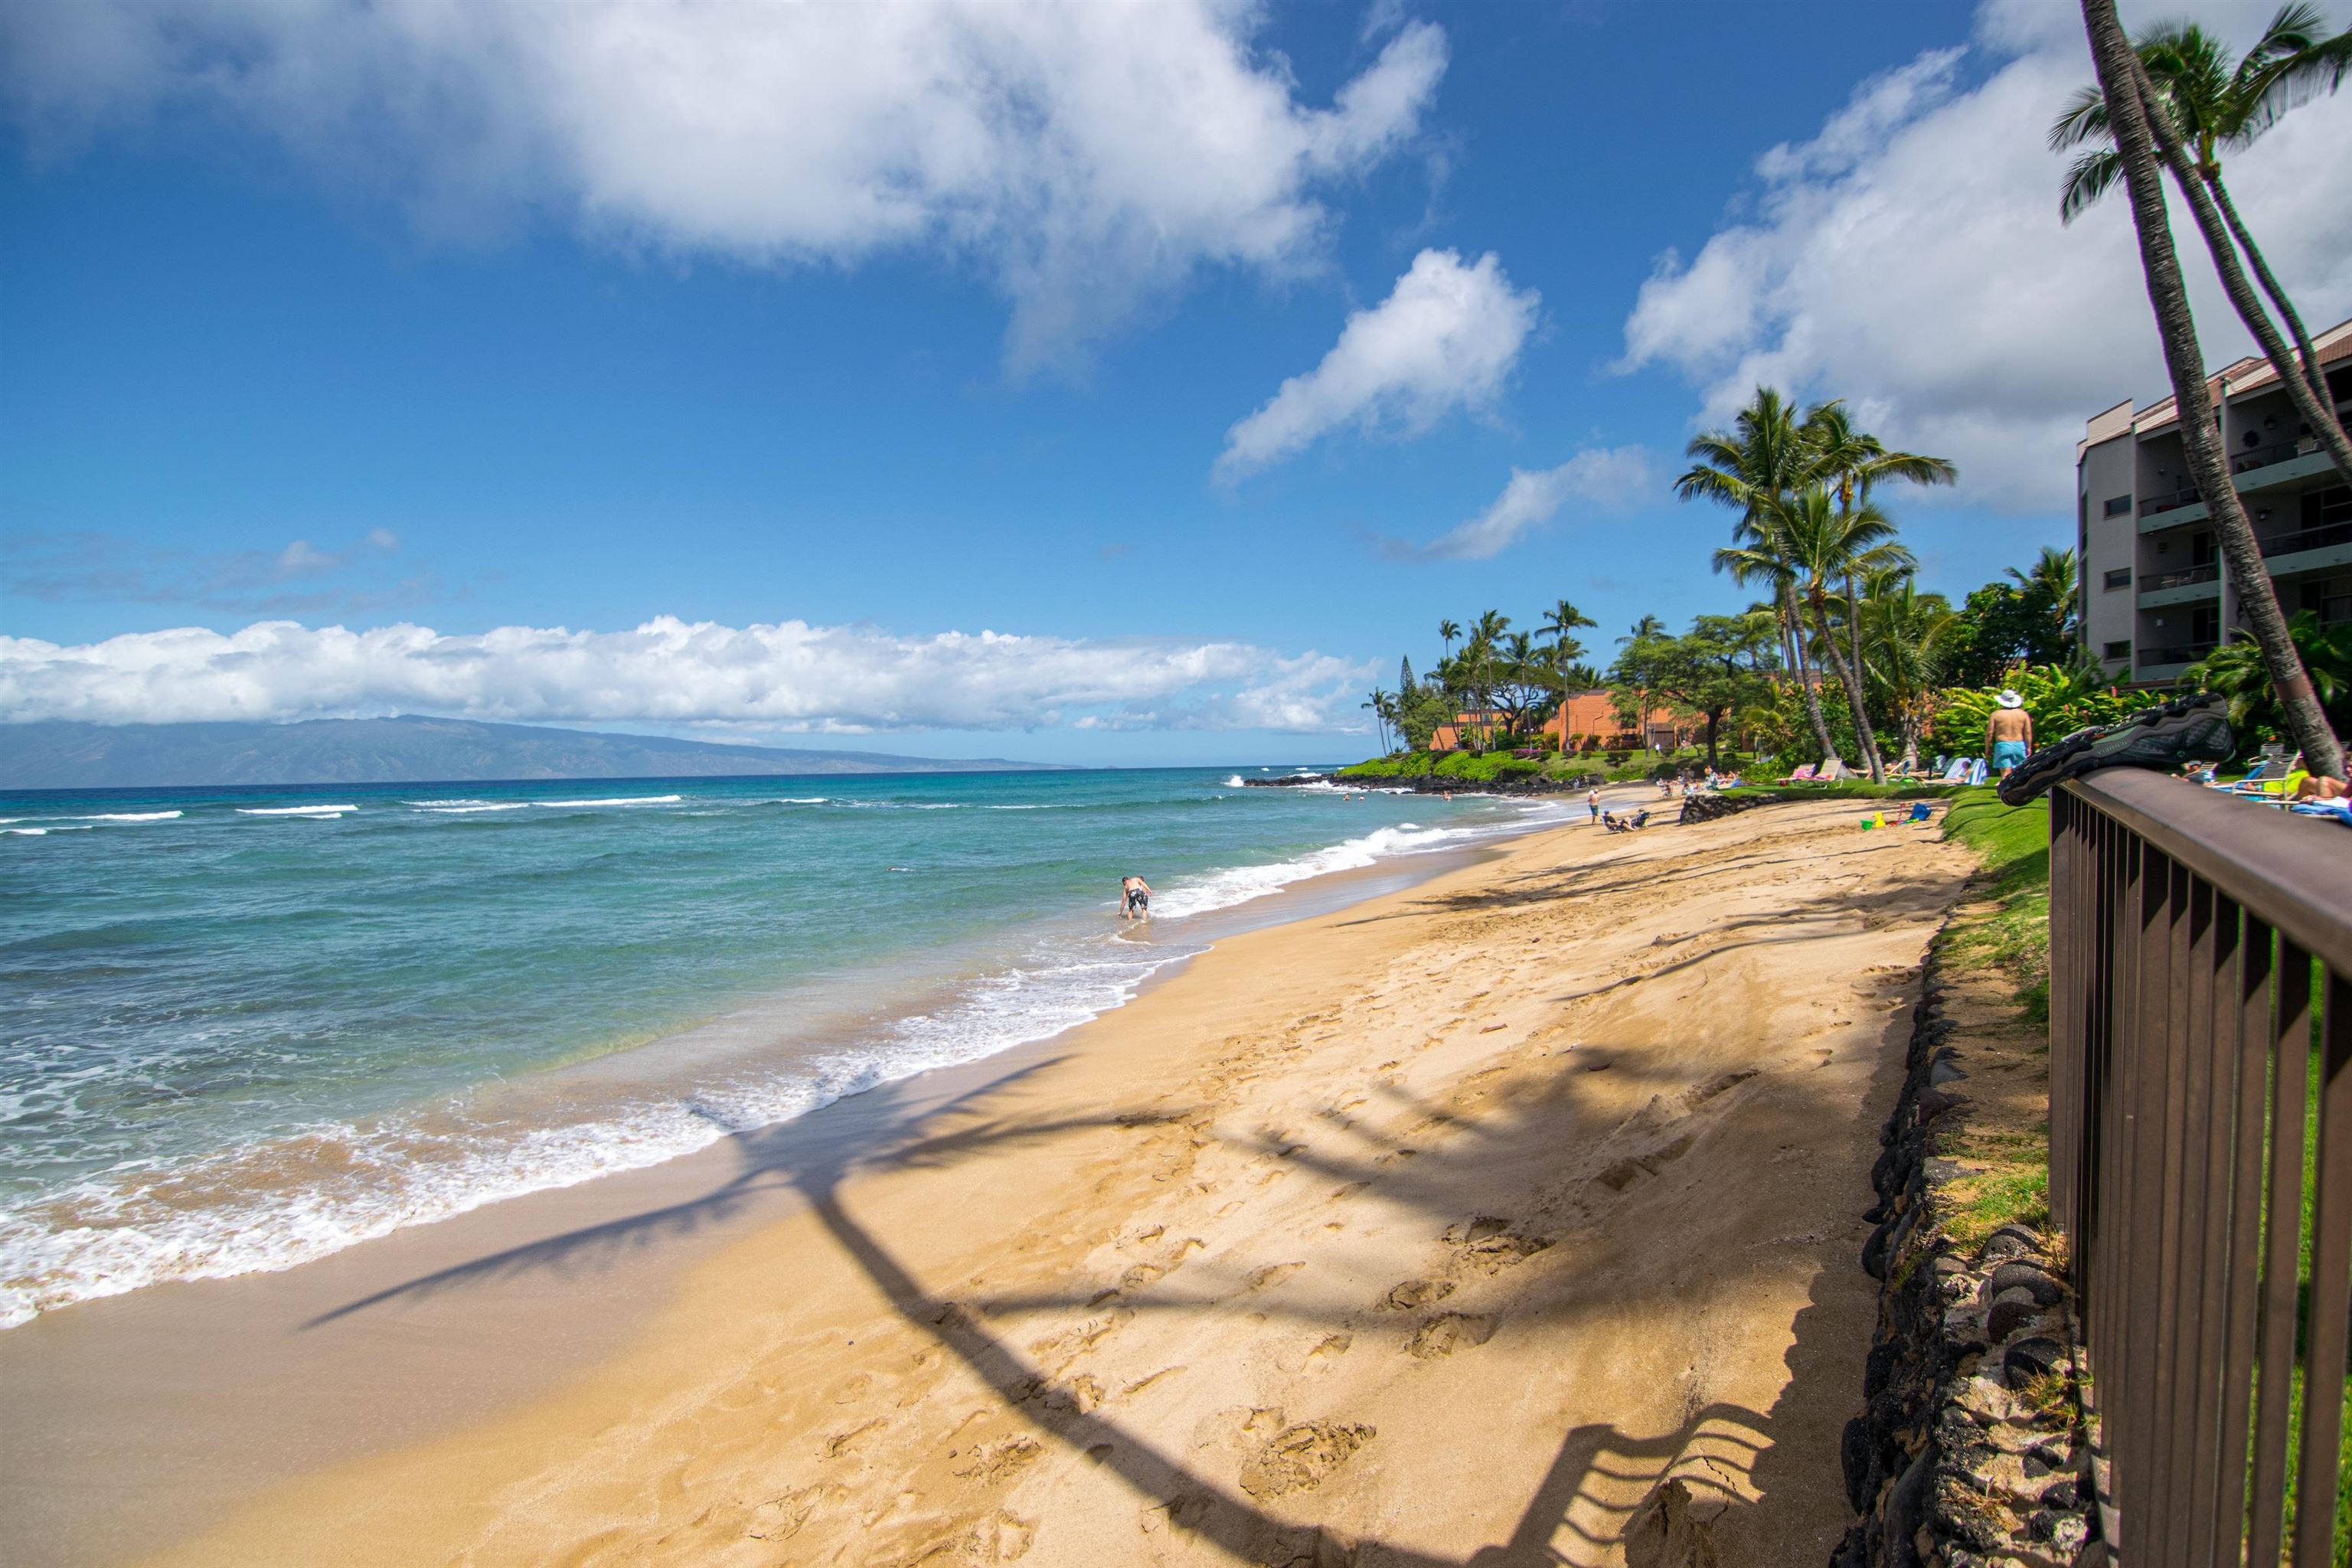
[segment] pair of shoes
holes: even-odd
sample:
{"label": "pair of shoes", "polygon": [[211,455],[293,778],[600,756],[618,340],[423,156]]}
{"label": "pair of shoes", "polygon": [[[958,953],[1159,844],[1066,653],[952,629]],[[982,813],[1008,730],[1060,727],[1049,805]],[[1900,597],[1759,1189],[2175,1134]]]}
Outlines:
{"label": "pair of shoes", "polygon": [[2024,805],[2061,782],[2107,767],[2126,766],[2173,771],[2192,760],[2223,761],[2233,752],[2235,741],[2223,697],[2215,693],[2196,691],[2143,710],[2115,725],[2079,731],[2030,755],[2003,779],[1998,790],[2000,800],[2013,806]]}

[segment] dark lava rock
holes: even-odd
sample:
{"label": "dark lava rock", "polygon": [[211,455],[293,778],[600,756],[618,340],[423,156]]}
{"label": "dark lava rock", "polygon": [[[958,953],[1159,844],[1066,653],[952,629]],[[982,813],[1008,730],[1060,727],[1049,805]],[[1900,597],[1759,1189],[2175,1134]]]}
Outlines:
{"label": "dark lava rock", "polygon": [[1984,1291],[1987,1300],[1996,1299],[2006,1291],[2021,1288],[2030,1291],[2036,1304],[2046,1307],[2056,1304],[2062,1299],[2063,1288],[2046,1270],[2033,1264],[2021,1261],[2011,1261],[2001,1264],[1994,1269],[1987,1281]]}
{"label": "dark lava rock", "polygon": [[2011,1389],[2021,1388],[2036,1377],[2047,1374],[2066,1359],[2066,1349],[2057,1341],[2042,1335],[2021,1341],[2008,1349],[2003,1360],[2004,1379]]}
{"label": "dark lava rock", "polygon": [[2013,1294],[2006,1293],[1990,1307],[1986,1317],[1986,1334],[1992,1342],[2000,1343],[2041,1316],[2045,1309],[2022,1291]]}

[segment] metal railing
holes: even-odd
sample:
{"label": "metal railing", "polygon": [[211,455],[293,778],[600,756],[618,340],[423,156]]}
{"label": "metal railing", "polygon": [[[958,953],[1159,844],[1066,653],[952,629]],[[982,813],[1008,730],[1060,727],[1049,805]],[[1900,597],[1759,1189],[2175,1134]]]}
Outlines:
{"label": "metal railing", "polygon": [[2204,658],[2215,651],[2219,644],[2214,641],[2208,640],[2187,644],[2138,649],[2136,660],[2137,666],[2154,668],[2189,664]]}
{"label": "metal railing", "polygon": [[2138,506],[2138,515],[2143,518],[2165,511],[2182,509],[2201,503],[2204,498],[2199,489],[2190,487],[2164,495],[2154,496],[2141,501]]}
{"label": "metal railing", "polygon": [[2319,449],[2315,442],[2306,446],[2294,440],[2263,445],[2242,451],[2231,458],[2231,469],[2233,476],[2241,476],[2259,468],[2291,460],[2295,458]]}
{"label": "metal railing", "polygon": [[2101,1516],[2122,1561],[2136,1565],[2330,1564],[2352,1316],[2352,839],[2341,826],[2236,801],[2153,773],[2113,769],[2059,786],[2051,809],[2051,1211],[2068,1241],[2094,1406],[2101,1418],[2108,1469]]}
{"label": "metal railing", "polygon": [[2209,564],[2184,569],[2154,576],[2142,576],[2138,582],[2141,594],[2177,587],[2217,582],[2219,578],[2218,565]]}
{"label": "metal railing", "polygon": [[2297,532],[2282,534],[2259,540],[2261,553],[2266,557],[2322,549],[2352,542],[2352,521],[2302,530]]}

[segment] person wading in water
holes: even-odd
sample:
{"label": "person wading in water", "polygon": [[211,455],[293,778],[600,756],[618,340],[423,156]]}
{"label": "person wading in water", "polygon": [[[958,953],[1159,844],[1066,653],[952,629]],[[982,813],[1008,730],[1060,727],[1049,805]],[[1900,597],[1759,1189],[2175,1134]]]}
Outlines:
{"label": "person wading in water", "polygon": [[1150,915],[1149,906],[1151,890],[1146,881],[1139,876],[1129,875],[1122,879],[1123,919],[1131,921],[1141,919],[1148,919]]}

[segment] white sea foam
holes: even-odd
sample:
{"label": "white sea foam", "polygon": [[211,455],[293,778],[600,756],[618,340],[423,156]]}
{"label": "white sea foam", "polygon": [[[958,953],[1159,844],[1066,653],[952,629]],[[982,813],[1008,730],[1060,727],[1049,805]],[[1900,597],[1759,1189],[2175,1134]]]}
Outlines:
{"label": "white sea foam", "polygon": [[677,804],[684,798],[677,794],[653,797],[628,797],[531,802],[526,804],[551,808],[615,807]]}
{"label": "white sea foam", "polygon": [[1224,782],[1225,786],[1231,788],[1239,788],[1245,787],[1245,782],[1240,774],[1236,773],[1228,777]]}
{"label": "white sea foam", "polygon": [[[899,1021],[875,1038],[796,1063],[790,1076],[762,1075],[694,1086],[677,1098],[614,1106],[604,1113],[551,1126],[469,1127],[464,1133],[427,1132],[412,1119],[370,1127],[338,1121],[153,1173],[172,1196],[124,1181],[122,1170],[86,1181],[29,1211],[0,1212],[0,1330],[69,1302],[127,1293],[152,1284],[283,1270],[410,1226],[434,1222],[514,1197],[662,1163],[739,1132],[780,1123],[876,1086],[1045,1039],[1123,1004],[1151,973],[1187,955],[1184,948],[1138,948],[1098,936],[1055,942],[1021,963],[974,981],[957,1003]],[[187,1205],[186,1194],[210,1188],[224,1194],[217,1204]],[[303,1180],[271,1180],[290,1165],[302,1169]]]}
{"label": "white sea foam", "polygon": [[[1152,973],[1199,950],[1176,938],[1143,946],[1090,932],[1046,937],[1018,961],[971,980],[950,1004],[886,1025],[874,1035],[789,1066],[684,1085],[674,1094],[582,1106],[574,1118],[542,1125],[484,1121],[465,1114],[397,1117],[371,1126],[339,1121],[167,1166],[121,1166],[36,1203],[0,1212],[0,1328],[72,1301],[126,1293],[153,1283],[285,1269],[409,1226],[429,1223],[517,1196],[660,1163],[740,1132],[791,1120],[848,1095],[933,1068],[972,1061],[1057,1034],[1123,1005]],[[1171,919],[1231,908],[1307,879],[1472,841],[1529,826],[1557,808],[1528,807],[1511,820],[1476,828],[1385,827],[1294,859],[1172,879],[1156,903]],[[311,808],[274,808],[269,815],[299,815]],[[190,1203],[190,1194],[207,1191],[216,1201]]]}
{"label": "white sea foam", "polygon": [[423,814],[457,815],[528,809],[531,802],[507,802],[503,803],[474,803],[429,805],[419,805],[416,809]]}
{"label": "white sea foam", "polygon": [[142,813],[92,814],[78,818],[85,821],[116,823],[137,823],[176,819],[184,815],[180,809]]}
{"label": "white sea foam", "polygon": [[257,816],[298,816],[313,817],[336,816],[356,812],[359,808],[354,805],[342,804],[339,805],[319,805],[268,808],[236,808],[238,814]]}

